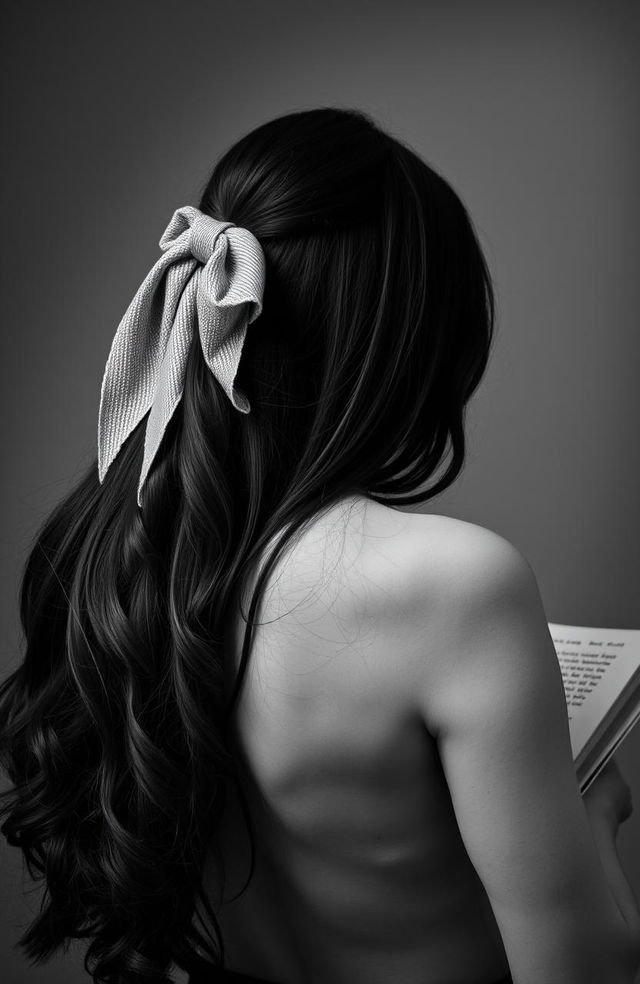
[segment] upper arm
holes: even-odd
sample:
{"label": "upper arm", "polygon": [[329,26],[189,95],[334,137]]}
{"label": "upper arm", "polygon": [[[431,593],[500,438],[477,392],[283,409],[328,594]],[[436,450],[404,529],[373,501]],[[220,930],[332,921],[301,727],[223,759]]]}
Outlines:
{"label": "upper arm", "polygon": [[[416,688],[426,724],[435,736],[463,841],[490,899],[515,980],[520,984],[547,981],[579,982],[614,980],[612,969],[622,951],[624,923],[607,885],[581,799],[572,759],[562,677],[536,581],[530,565],[508,541],[480,527],[462,523],[448,540],[449,548],[438,575],[441,590],[436,604],[429,604],[430,640],[438,639],[438,647],[420,667]],[[428,589],[433,599],[433,562]]]}

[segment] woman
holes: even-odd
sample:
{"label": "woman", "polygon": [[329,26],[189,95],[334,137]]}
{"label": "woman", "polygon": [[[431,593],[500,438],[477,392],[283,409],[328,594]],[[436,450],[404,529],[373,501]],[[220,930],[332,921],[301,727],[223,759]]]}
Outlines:
{"label": "woman", "polygon": [[494,327],[491,282],[467,212],[447,182],[361,112],[328,108],[290,114],[259,127],[235,144],[216,165],[197,207],[178,208],[160,242],[163,252],[120,324],[105,370],[99,414],[98,462],[43,525],[23,573],[21,615],[27,643],[24,661],[3,685],[0,701],[2,760],[14,786],[7,794],[3,832],[46,880],[47,904],[20,941],[26,956],[44,961],[72,937],[91,940],[84,963],[96,982],[165,982],[177,965],[194,982],[259,979],[287,984],[477,984],[512,979],[518,984],[630,983],[638,962],[640,918],[614,852],[617,826],[630,811],[627,787],[612,766],[581,800],[572,763],[562,682],[534,575],[514,546],[490,531],[456,519],[405,511],[450,486],[464,463],[464,410],[486,367]]}

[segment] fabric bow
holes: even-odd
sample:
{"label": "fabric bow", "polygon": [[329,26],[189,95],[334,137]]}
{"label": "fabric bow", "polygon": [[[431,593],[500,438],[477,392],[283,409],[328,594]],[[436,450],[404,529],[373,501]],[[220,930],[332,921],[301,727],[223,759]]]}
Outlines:
{"label": "fabric bow", "polygon": [[146,426],[143,460],[136,499],[141,507],[143,487],[167,426],[183,392],[188,352],[197,321],[204,359],[236,409],[250,413],[249,399],[234,385],[247,328],[261,313],[265,274],[265,257],[260,243],[247,229],[216,220],[189,205],[177,209],[158,243],[164,251],[139,288],[120,323],[113,340],[102,381],[98,425],[98,466],[100,483],[122,445],[147,412],[151,410]]}

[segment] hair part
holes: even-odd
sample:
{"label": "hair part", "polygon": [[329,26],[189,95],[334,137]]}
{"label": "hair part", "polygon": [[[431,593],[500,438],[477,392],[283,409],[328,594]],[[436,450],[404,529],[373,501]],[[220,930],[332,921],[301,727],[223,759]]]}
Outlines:
{"label": "hair part", "polygon": [[[227,789],[239,780],[229,727],[245,673],[265,582],[285,549],[319,513],[355,492],[382,503],[409,505],[432,498],[451,484],[464,466],[464,409],[485,371],[493,333],[494,305],[490,277],[467,211],[449,184],[407,147],[358,110],[323,108],[287,114],[257,127],[220,158],[201,195],[200,210],[250,230],[262,244],[267,262],[263,313],[248,329],[237,381],[251,401],[252,413],[239,415],[208,370],[198,344],[189,353],[184,392],[149,476],[142,511],[135,496],[144,446],[144,419],[129,437],[100,485],[96,463],[42,524],[26,562],[21,581],[20,616],[27,647],[22,662],[0,686],[0,761],[11,781],[1,813],[7,843],[22,849],[31,876],[44,880],[43,908],[18,943],[29,960],[41,964],[74,939],[89,939],[84,966],[98,984],[170,984],[171,963],[190,969],[196,945],[224,964],[224,943],[201,881],[205,857],[214,847]],[[243,578],[276,535],[251,597],[239,671],[231,695],[225,685],[225,626],[236,611]],[[208,939],[193,927],[194,913],[208,914],[214,934]]]}

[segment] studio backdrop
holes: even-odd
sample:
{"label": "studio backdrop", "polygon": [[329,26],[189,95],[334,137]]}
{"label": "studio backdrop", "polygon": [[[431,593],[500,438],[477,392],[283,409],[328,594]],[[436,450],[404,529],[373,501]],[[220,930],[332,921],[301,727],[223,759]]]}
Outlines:
{"label": "studio backdrop", "polygon": [[[488,372],[468,410],[468,463],[454,487],[422,508],[487,526],[514,542],[535,569],[549,622],[640,629],[640,455],[638,439],[640,342],[639,207],[640,7],[632,2],[479,3],[447,2],[295,2],[247,0],[133,0],[107,3],[13,1],[3,11],[2,337],[2,486],[0,670],[3,678],[20,658],[16,592],[22,564],[37,526],[95,456],[100,381],[114,331],[141,280],[158,256],[158,241],[176,206],[194,202],[214,161],[231,142],[262,121],[285,112],[325,104],[366,109],[387,129],[408,142],[455,186],[473,216],[496,284],[499,326]],[[20,859],[3,841],[0,851],[0,963],[10,984],[78,984],[85,979],[78,950],[42,968],[31,968],[11,947],[37,906],[37,896],[23,896]],[[620,856],[636,894],[640,896],[640,810],[621,828]],[[617,759],[640,802],[640,727],[628,739]]]}

